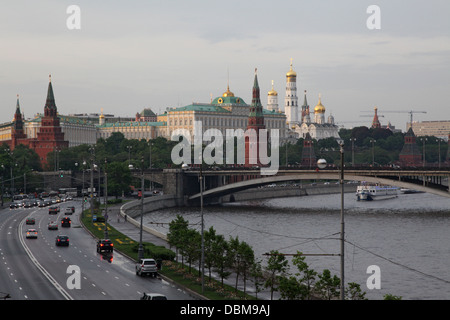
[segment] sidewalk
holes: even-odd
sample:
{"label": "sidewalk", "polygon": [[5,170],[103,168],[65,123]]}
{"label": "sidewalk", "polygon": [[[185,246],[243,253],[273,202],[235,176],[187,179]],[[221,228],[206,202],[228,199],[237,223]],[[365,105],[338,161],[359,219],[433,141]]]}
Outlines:
{"label": "sidewalk", "polygon": [[[128,236],[132,240],[139,242],[140,238],[140,229],[128,221],[125,221],[124,217],[120,215],[120,209],[122,204],[117,205],[108,206],[108,224],[110,225],[123,234]],[[171,248],[166,241],[150,233],[143,230],[142,235],[142,241],[152,243],[158,246],[163,246],[167,248]],[[140,222],[140,215],[134,219]]]}

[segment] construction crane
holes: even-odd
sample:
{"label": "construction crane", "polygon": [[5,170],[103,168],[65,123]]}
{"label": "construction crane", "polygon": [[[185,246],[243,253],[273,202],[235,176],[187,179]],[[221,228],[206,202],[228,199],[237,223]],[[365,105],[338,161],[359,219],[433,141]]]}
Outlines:
{"label": "construction crane", "polygon": [[[390,110],[386,111],[383,111],[383,113],[409,113],[410,115],[410,123],[412,127],[413,118],[413,114],[416,113],[428,113],[425,111],[419,111],[409,110],[411,111],[403,110]],[[372,117],[372,115],[362,115],[359,117]],[[384,115],[378,115],[378,117],[384,117]],[[372,111],[360,111],[363,112],[374,112]]]}
{"label": "construction crane", "polygon": [[416,113],[428,113],[425,111],[412,111],[414,110],[406,111],[402,111],[398,110],[400,111],[384,111],[384,113],[409,113],[410,115],[410,124],[412,128],[413,118],[413,114]]}

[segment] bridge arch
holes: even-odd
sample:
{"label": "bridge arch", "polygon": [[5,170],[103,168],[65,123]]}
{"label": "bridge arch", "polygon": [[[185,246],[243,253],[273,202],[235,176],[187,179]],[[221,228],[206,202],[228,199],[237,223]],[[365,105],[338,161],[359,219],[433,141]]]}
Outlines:
{"label": "bridge arch", "polygon": [[[300,180],[340,180],[340,175],[337,173],[318,172],[316,173],[309,173],[288,175],[272,176],[268,176],[229,184],[204,191],[203,196],[204,198],[215,197],[219,197],[247,189],[269,184],[273,183]],[[376,183],[421,191],[445,197],[450,197],[450,192],[448,192],[408,182],[372,176],[365,176],[349,174],[344,175],[344,180],[351,181],[366,181],[372,183]],[[189,196],[189,200],[199,199],[201,195],[199,193]]]}

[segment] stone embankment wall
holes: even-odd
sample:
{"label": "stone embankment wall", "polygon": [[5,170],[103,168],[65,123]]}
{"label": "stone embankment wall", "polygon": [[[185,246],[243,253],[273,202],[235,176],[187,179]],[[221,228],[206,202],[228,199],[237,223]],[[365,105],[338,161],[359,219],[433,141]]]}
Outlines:
{"label": "stone embankment wall", "polygon": [[[341,186],[337,184],[324,185],[308,185],[292,187],[285,186],[265,187],[245,190],[229,195],[222,197],[221,202],[236,202],[283,197],[303,196],[325,194],[341,193]],[[163,209],[175,207],[179,206],[179,199],[174,195],[163,195],[144,198],[144,208],[143,212],[146,213]],[[138,227],[140,226],[139,216],[142,210],[142,204],[141,200],[137,200],[126,203],[122,206],[120,212],[124,218],[126,215],[128,221]],[[148,227],[143,226],[143,230],[161,238],[167,240],[165,235]],[[356,192],[356,184],[344,184],[344,192]]]}
{"label": "stone embankment wall", "polygon": [[[333,184],[325,185],[319,184],[321,185],[305,185],[301,187],[299,186],[294,187],[284,186],[254,188],[238,192],[222,197],[221,202],[235,202],[275,198],[299,196],[315,195],[341,193],[341,186],[338,184]],[[356,192],[356,184],[344,184],[344,192]]]}

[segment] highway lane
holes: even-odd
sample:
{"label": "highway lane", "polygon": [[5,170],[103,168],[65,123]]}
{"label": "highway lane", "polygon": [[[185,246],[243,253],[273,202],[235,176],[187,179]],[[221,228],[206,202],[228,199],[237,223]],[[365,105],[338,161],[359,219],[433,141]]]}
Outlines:
{"label": "highway lane", "polygon": [[19,300],[36,300],[43,296],[49,299],[61,299],[59,292],[49,283],[47,278],[39,271],[34,263],[30,260],[28,255],[19,240],[19,236],[18,232],[20,222],[29,215],[30,211],[23,209],[18,209],[12,210],[6,208],[0,211],[0,298],[9,293],[10,299]]}
{"label": "highway lane", "polygon": [[[170,299],[181,300],[195,299],[187,293],[159,278],[142,278],[135,275],[134,263],[116,251],[111,255],[100,254],[96,252],[96,241],[80,226],[79,217],[81,210],[80,202],[74,201],[59,204],[61,209],[59,215],[50,215],[47,208],[18,209],[12,210],[18,218],[9,224],[16,228],[14,244],[19,247],[22,240],[25,249],[21,249],[23,259],[27,257],[26,251],[28,251],[28,262],[24,272],[32,270],[32,274],[40,273],[40,278],[47,283],[47,289],[35,293],[31,299],[63,299],[86,300],[92,299],[99,300],[124,300],[128,299],[135,300],[140,298],[144,292],[156,292],[164,294]],[[60,220],[64,216],[64,209],[70,205],[76,205],[76,213],[68,216],[72,219],[72,226],[68,228],[61,228]],[[55,239],[57,234],[69,235],[70,243],[69,247],[55,247]],[[38,232],[38,239],[26,239],[25,235],[27,228],[35,228]],[[48,230],[49,221],[57,221],[59,225],[59,230]],[[35,217],[35,225],[25,225],[25,217]],[[30,265],[29,261],[34,259],[38,267]],[[7,257],[14,251],[8,250]],[[25,283],[30,283],[29,276]],[[79,274],[72,271],[79,270]],[[3,237],[4,232],[0,231]],[[15,268],[19,268],[16,263]]]}

